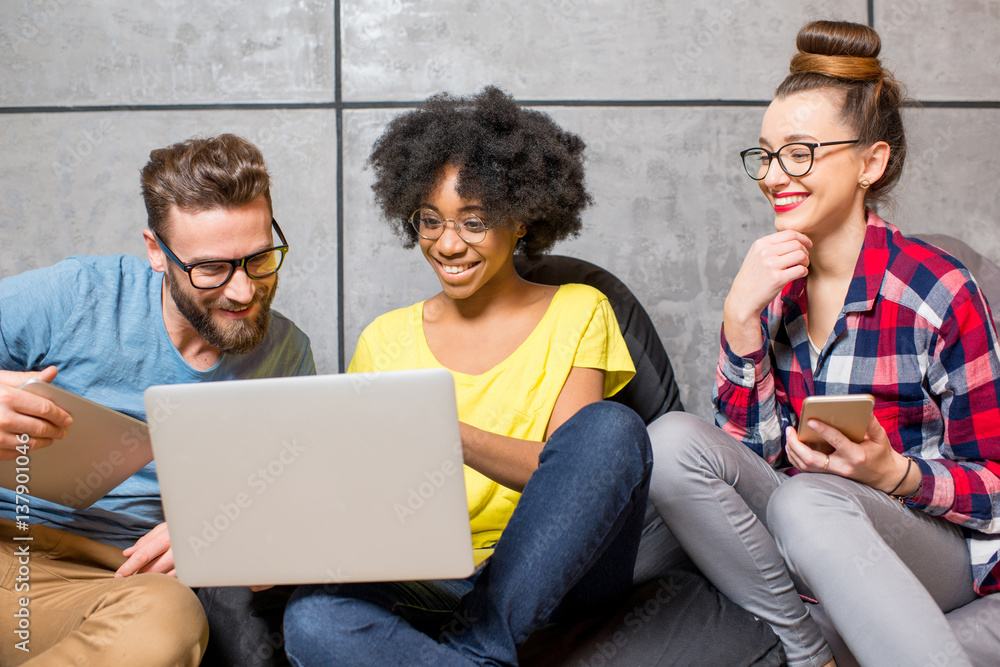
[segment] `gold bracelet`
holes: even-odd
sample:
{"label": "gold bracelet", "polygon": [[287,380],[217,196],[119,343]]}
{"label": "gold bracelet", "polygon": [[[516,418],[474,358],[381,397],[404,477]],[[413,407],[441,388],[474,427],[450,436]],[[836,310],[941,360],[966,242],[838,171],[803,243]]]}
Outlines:
{"label": "gold bracelet", "polygon": [[899,500],[900,496],[896,496],[895,493],[905,481],[911,469],[913,462],[912,458],[906,457],[908,462],[906,470],[901,480],[894,486],[892,490],[887,494]]}

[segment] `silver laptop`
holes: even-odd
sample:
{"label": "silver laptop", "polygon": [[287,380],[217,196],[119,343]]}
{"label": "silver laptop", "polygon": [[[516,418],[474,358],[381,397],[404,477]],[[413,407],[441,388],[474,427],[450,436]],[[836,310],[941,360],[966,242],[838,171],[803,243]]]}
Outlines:
{"label": "silver laptop", "polygon": [[468,577],[474,569],[454,383],[451,374],[443,369],[418,370],[153,386],[145,392],[145,404],[170,407],[150,430],[178,578],[190,587],[438,579]]}

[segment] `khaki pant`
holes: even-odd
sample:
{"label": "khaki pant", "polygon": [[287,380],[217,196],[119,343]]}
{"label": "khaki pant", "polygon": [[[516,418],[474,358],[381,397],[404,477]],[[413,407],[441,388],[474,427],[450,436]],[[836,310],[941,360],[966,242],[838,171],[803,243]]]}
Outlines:
{"label": "khaki pant", "polygon": [[208,628],[203,609],[194,593],[174,578],[160,574],[141,574],[114,579],[115,570],[125,561],[120,549],[45,526],[33,525],[28,532],[17,530],[12,520],[0,519],[0,665],[99,667],[123,665],[198,665],[207,643]]}

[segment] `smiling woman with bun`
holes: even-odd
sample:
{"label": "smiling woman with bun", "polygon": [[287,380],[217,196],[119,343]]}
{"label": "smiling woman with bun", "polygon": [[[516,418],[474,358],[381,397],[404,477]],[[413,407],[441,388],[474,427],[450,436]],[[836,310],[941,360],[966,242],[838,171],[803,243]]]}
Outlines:
{"label": "smiling woman with bun", "polygon": [[[726,299],[713,402],[720,429],[690,415],[670,412],[650,427],[655,463],[650,496],[665,522],[700,569],[729,597],[769,623],[782,642],[790,665],[832,664],[833,655],[801,596],[815,597],[855,657],[864,665],[923,665],[939,654],[953,658],[949,664],[969,664],[944,614],[998,588],[1000,534],[1000,357],[988,304],[966,268],[939,249],[908,238],[874,212],[900,178],[906,152],[899,85],[879,61],[880,40],[873,28],[853,23],[818,21],[806,25],[797,36],[797,53],[763,118],[759,145],[742,152],[743,165],[773,209],[776,232],[754,241]],[[872,394],[876,405],[864,438],[856,443],[831,426],[810,419],[809,425],[833,447],[829,455],[810,448],[797,438],[798,416],[807,395]]]}

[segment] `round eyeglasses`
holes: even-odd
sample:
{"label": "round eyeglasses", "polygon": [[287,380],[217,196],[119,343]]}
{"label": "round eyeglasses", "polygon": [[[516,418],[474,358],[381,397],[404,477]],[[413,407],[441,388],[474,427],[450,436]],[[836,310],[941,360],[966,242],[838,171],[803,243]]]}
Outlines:
{"label": "round eyeglasses", "polygon": [[789,176],[795,178],[804,176],[811,170],[814,161],[815,149],[819,147],[859,143],[860,139],[817,143],[799,142],[790,143],[783,146],[776,152],[772,152],[760,147],[756,147],[745,150],[740,153],[746,173],[753,179],[759,181],[766,177],[773,158],[777,158],[778,166]]}
{"label": "round eyeglasses", "polygon": [[420,208],[413,212],[409,218],[409,222],[419,236],[424,239],[433,240],[440,238],[444,231],[447,223],[452,223],[457,234],[464,242],[471,244],[478,244],[484,240],[487,233],[493,226],[485,222],[477,215],[473,213],[461,213],[454,219],[445,219],[432,209]]}
{"label": "round eyeglasses", "polygon": [[168,258],[187,273],[193,288],[205,290],[218,288],[228,284],[238,267],[242,267],[249,278],[260,279],[274,275],[281,267],[285,254],[288,250],[288,244],[277,222],[272,218],[272,225],[283,245],[257,252],[239,259],[215,259],[189,263],[184,263],[172,252],[158,235],[153,233],[159,245]]}

